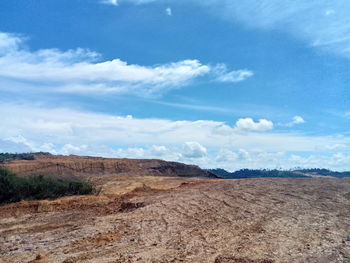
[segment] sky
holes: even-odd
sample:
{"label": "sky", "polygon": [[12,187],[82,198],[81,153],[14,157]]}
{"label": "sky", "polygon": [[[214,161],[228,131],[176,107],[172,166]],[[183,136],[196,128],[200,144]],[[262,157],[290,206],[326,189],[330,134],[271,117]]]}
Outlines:
{"label": "sky", "polygon": [[196,164],[204,168],[222,168],[232,171],[243,168],[291,169],[297,167],[313,168],[319,167],[342,171],[350,168],[350,2],[345,0],[142,0],[0,0],[0,152],[32,152],[41,151],[67,155],[72,154],[124,158],[154,158]]}

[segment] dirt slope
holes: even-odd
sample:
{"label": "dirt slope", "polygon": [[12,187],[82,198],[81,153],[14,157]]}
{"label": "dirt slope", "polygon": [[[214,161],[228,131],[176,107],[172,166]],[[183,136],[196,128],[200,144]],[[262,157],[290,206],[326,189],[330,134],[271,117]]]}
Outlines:
{"label": "dirt slope", "polygon": [[105,158],[93,157],[71,156],[65,156],[45,155],[37,154],[35,156],[35,160],[15,160],[4,164],[0,164],[0,167],[8,168],[14,172],[23,175],[39,174],[59,178],[78,178],[86,180],[95,180],[100,179],[105,176],[116,175],[149,176],[170,176],[193,177],[210,177],[215,178],[217,176],[210,172],[199,168],[198,166],[160,160],[154,159],[125,159]]}
{"label": "dirt slope", "polygon": [[100,196],[72,197],[51,201],[24,202],[0,207],[0,262],[102,262],[144,262],[155,263],[178,262],[219,263],[229,262],[266,263],[292,262],[323,263],[350,263],[350,179],[277,179],[213,180],[186,178],[173,178],[167,188],[167,180],[162,180],[163,190],[153,190],[147,187],[140,188],[123,195],[111,194],[117,189],[117,185],[106,186],[105,193]]}

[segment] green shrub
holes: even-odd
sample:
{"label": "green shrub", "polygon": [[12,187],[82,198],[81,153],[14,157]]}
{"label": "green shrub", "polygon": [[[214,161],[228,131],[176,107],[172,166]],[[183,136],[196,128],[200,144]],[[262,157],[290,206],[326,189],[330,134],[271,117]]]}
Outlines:
{"label": "green shrub", "polygon": [[40,175],[36,176],[21,177],[13,173],[6,169],[0,168],[0,204],[15,202],[22,200],[35,200],[56,198],[69,195],[85,195],[95,193],[95,187],[87,183],[68,180],[62,180],[44,177]]}

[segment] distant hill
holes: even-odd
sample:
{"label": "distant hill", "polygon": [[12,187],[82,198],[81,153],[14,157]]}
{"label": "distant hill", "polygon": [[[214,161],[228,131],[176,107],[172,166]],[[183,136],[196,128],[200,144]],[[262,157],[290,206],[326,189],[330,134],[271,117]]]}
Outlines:
{"label": "distant hill", "polygon": [[254,178],[308,178],[309,176],[299,173],[295,173],[291,171],[286,171],[278,170],[276,169],[272,170],[260,169],[262,170],[254,169],[243,169],[230,173],[223,169],[212,169],[210,171],[225,179],[233,179]]}
{"label": "distant hill", "polygon": [[233,172],[229,172],[223,169],[219,168],[217,169],[211,169],[210,171],[224,179],[232,179],[255,178],[301,178],[320,177],[325,176],[341,178],[346,177],[350,177],[350,172],[339,172],[333,171],[326,169],[315,168],[311,169],[299,169],[287,171],[288,170],[279,170],[275,169],[271,170],[263,169],[243,169]]}

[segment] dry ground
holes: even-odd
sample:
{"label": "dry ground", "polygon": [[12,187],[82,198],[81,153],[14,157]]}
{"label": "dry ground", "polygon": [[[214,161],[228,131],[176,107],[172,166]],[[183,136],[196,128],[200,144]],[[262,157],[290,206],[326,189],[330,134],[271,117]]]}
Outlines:
{"label": "dry ground", "polygon": [[218,180],[187,178],[143,177],[116,177],[103,178],[98,182],[103,188],[101,196],[69,197],[51,201],[22,202],[0,207],[0,262],[58,262],[62,263],[85,262],[135,262],[164,263],[168,262],[229,263],[263,263],[294,262],[317,263],[350,263],[350,179],[270,179]]}

